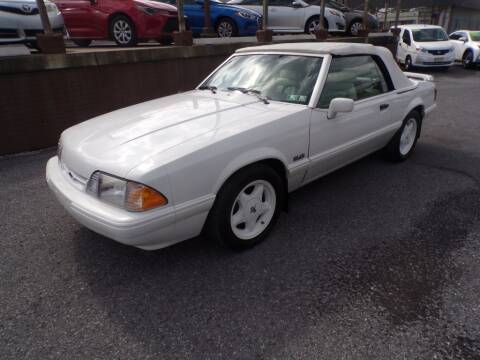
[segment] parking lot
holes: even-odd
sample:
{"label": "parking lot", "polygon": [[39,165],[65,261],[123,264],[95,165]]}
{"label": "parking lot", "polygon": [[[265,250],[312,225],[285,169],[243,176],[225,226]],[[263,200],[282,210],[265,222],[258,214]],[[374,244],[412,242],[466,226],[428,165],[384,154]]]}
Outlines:
{"label": "parking lot", "polygon": [[374,154],[303,188],[290,195],[290,206],[267,241],[248,251],[234,252],[223,249],[202,236],[156,252],[147,252],[120,245],[80,226],[63,210],[47,187],[44,177],[46,160],[55,154],[55,149],[0,158],[0,344],[2,359],[36,358],[87,359],[369,359],[480,359],[480,128],[479,104],[480,69],[468,71],[457,66],[446,72],[433,71],[439,92],[438,108],[424,124],[422,137],[412,158],[402,164],[393,164]]}

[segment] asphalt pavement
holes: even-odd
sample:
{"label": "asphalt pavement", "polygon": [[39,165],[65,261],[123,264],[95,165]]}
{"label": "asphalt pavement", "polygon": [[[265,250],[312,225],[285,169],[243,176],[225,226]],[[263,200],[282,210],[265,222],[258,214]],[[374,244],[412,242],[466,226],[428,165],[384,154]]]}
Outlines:
{"label": "asphalt pavement", "polygon": [[439,94],[439,107],[424,124],[423,135],[412,158],[402,164],[393,164],[374,154],[315,182],[291,194],[289,212],[281,216],[280,222],[267,241],[248,251],[236,252],[223,249],[202,236],[156,252],[147,252],[118,244],[92,232],[78,224],[62,209],[48,189],[44,179],[45,163],[54,150],[0,158],[0,359],[369,359],[437,359],[480,360],[480,69],[468,71],[457,67],[447,72],[430,72],[436,77]]}

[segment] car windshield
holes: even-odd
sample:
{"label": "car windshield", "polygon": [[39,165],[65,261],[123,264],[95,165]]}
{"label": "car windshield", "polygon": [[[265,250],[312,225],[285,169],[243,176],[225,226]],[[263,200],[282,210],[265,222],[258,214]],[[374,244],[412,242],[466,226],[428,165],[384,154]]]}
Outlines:
{"label": "car windshield", "polygon": [[448,37],[446,33],[443,29],[439,28],[428,28],[424,29],[413,29],[412,32],[414,41],[419,42],[426,42],[443,41],[447,41]]}
{"label": "car windshield", "polygon": [[472,31],[470,32],[470,36],[472,40],[473,41],[480,41],[480,31]]}
{"label": "car windshield", "polygon": [[259,95],[270,100],[299,104],[308,104],[323,61],[321,57],[274,54],[254,54],[250,55],[241,55],[233,57],[209,78],[201,87],[204,88],[208,87],[226,91],[238,90]]}

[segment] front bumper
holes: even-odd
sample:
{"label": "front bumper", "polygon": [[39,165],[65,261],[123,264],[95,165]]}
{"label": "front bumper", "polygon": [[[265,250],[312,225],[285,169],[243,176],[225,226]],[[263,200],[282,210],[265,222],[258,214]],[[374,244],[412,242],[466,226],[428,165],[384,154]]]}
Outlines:
{"label": "front bumper", "polygon": [[124,244],[133,246],[148,250],[152,250],[162,248],[198,235],[201,230],[213,200],[205,202],[193,209],[185,207],[179,211],[173,206],[142,212],[128,212],[105,203],[91,196],[74,184],[60,165],[57,157],[53,157],[48,161],[46,171],[46,179],[49,186],[61,204],[77,221],[93,231]]}
{"label": "front bumper", "polygon": [[441,67],[450,66],[454,65],[455,60],[455,56],[453,51],[442,56],[437,56],[427,53],[420,53],[415,56],[413,60],[413,65],[417,67]]}

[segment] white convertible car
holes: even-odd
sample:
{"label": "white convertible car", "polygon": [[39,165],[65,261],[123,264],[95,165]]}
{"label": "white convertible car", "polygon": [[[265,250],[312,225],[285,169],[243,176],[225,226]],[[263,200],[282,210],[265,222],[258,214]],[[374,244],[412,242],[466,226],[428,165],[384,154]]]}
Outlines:
{"label": "white convertible car", "polygon": [[256,244],[267,236],[285,205],[288,193],[330,172],[382,148],[395,161],[405,160],[413,153],[425,116],[435,108],[436,91],[431,75],[403,74],[388,49],[364,44],[329,43],[297,43],[252,47],[239,50],[221,65],[194,90],[153,100],[106,114],[67,129],[61,136],[57,155],[48,161],[46,173],[48,183],[60,202],[78,221],[94,231],[123,243],[149,250],[161,248],[198,235],[204,230],[212,238],[232,247],[245,248]]}

